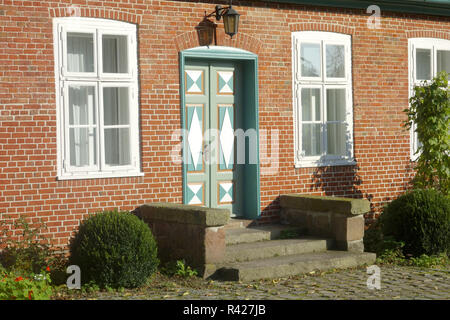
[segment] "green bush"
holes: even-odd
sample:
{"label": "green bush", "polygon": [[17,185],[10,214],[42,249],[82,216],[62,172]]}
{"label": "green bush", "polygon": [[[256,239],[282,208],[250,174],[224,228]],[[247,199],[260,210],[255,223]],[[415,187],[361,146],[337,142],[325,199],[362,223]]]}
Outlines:
{"label": "green bush", "polygon": [[[34,274],[40,274],[42,270],[49,269],[52,285],[60,285],[66,283],[67,273],[66,275],[67,259],[65,256],[65,250],[52,245],[49,236],[44,236],[47,230],[46,224],[42,221],[31,224],[26,216],[21,215],[15,220],[7,216],[2,216],[0,223],[0,230],[2,235],[0,242],[5,245],[4,249],[0,252],[0,272],[14,272],[25,275]],[[20,237],[15,238],[11,236],[12,230],[21,230]]]}
{"label": "green bush", "polygon": [[377,253],[377,255],[380,253],[383,240],[381,228],[379,221],[380,220],[378,220],[373,223],[370,226],[364,233],[364,237],[363,239],[365,251],[370,252]]}
{"label": "green bush", "polygon": [[404,246],[404,242],[398,241],[391,236],[384,236],[382,230],[382,226],[380,222],[381,219],[378,219],[365,231],[363,240],[364,242],[364,247],[366,252],[371,252],[376,253],[378,257],[386,255],[394,255],[396,254],[403,255],[402,250]]}
{"label": "green bush", "polygon": [[156,242],[148,226],[136,216],[126,212],[109,212],[95,214],[82,222],[77,233],[70,243],[70,253],[69,264],[80,266],[82,283],[86,284],[92,282],[103,288],[109,287],[116,288],[122,287],[131,288],[143,285],[149,277],[155,272],[158,265]]}
{"label": "green bush", "polygon": [[[43,236],[47,227],[42,221],[31,225],[25,216],[20,216],[15,221],[10,217],[4,216],[0,223],[0,228],[3,235],[1,241],[6,245],[0,255],[0,262],[6,270],[13,270],[24,273],[37,273],[49,266],[53,258],[54,251],[49,238]],[[15,238],[10,235],[11,230],[21,230],[20,237]]]}
{"label": "green bush", "polygon": [[396,241],[404,243],[403,253],[407,255],[410,254],[417,257],[423,254],[432,255],[443,253],[450,253],[450,198],[432,189],[422,190],[418,189],[401,196],[386,206],[380,218],[382,233],[384,238],[391,237]]}

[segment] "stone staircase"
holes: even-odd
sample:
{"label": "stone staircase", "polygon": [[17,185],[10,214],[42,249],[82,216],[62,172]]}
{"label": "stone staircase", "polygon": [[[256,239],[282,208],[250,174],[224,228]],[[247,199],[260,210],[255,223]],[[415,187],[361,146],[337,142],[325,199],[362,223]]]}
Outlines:
{"label": "stone staircase", "polygon": [[[284,225],[264,225],[258,226],[254,221],[233,219],[224,227],[226,247],[224,261],[217,268],[212,277],[220,280],[237,281],[246,281],[259,279],[285,277],[310,272],[314,270],[327,270],[335,268],[347,268],[367,264],[372,264],[375,260],[375,254],[333,250],[335,244],[333,240],[315,237],[301,236],[298,228]],[[280,239],[281,235],[299,235],[288,239]]]}

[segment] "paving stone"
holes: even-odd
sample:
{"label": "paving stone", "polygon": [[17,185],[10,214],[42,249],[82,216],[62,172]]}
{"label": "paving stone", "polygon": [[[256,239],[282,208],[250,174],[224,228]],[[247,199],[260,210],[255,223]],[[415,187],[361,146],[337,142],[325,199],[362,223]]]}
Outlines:
{"label": "paving stone", "polygon": [[[365,268],[350,269],[337,271],[333,273],[310,275],[303,275],[294,277],[263,281],[235,282],[224,282],[216,281],[211,283],[203,279],[205,285],[195,288],[175,283],[174,287],[155,290],[149,289],[145,292],[113,293],[97,293],[83,299],[138,300],[188,299],[199,300],[209,299],[220,300],[226,299],[235,300],[255,299],[260,300],[275,299],[290,300],[315,300],[320,299],[355,300],[378,300],[417,299],[450,300],[450,273],[443,271],[432,271],[424,269],[405,267],[381,266],[381,290],[368,290],[366,283],[368,276]],[[183,295],[186,291],[190,294]]]}

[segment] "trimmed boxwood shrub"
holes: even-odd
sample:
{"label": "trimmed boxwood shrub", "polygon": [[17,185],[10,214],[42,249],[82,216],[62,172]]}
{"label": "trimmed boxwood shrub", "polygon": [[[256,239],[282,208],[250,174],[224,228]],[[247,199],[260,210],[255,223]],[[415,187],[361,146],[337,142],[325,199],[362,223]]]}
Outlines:
{"label": "trimmed boxwood shrub", "polygon": [[70,246],[70,255],[69,264],[80,266],[82,284],[93,282],[102,288],[108,287],[115,288],[133,288],[143,285],[149,277],[155,272],[159,262],[157,258],[157,246],[151,231],[147,225],[137,217],[127,212],[108,211],[91,216],[82,222],[78,232],[72,240]]}
{"label": "trimmed boxwood shrub", "polygon": [[405,243],[403,250],[405,254],[410,254],[417,256],[424,254],[430,255],[444,253],[450,253],[450,198],[443,195],[437,191],[431,189],[423,190],[418,189],[404,194],[386,206],[380,218],[383,236],[391,236],[396,240]]}
{"label": "trimmed boxwood shrub", "polygon": [[379,254],[383,240],[382,232],[381,230],[381,226],[379,222],[379,220],[378,220],[373,223],[369,227],[364,233],[364,237],[363,240],[364,244],[364,248],[366,252],[373,252]]}

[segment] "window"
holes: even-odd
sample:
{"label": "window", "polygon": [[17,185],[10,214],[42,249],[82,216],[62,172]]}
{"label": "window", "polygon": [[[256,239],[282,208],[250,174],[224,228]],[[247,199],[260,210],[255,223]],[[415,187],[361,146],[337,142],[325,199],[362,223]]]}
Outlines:
{"label": "window", "polygon": [[55,70],[58,101],[58,179],[71,179],[97,177],[110,177],[142,175],[140,171],[138,119],[137,51],[136,46],[136,27],[132,24],[101,19],[79,18],[55,18],[54,23],[55,51]]}
{"label": "window", "polygon": [[293,44],[293,80],[294,102],[295,154],[295,167],[304,167],[353,164],[352,92],[351,67],[351,36],[325,32],[294,32],[292,36]]}
{"label": "window", "polygon": [[[414,92],[414,86],[426,84],[434,78],[439,72],[444,71],[450,74],[450,41],[448,40],[428,38],[416,38],[412,39],[409,39],[409,68],[410,98]],[[416,160],[418,155],[416,153],[420,144],[415,131],[415,126],[412,126],[411,131],[410,147],[412,160]]]}

